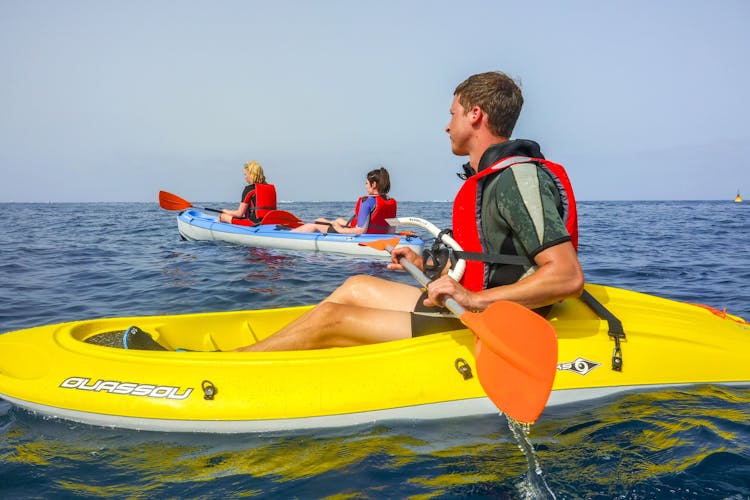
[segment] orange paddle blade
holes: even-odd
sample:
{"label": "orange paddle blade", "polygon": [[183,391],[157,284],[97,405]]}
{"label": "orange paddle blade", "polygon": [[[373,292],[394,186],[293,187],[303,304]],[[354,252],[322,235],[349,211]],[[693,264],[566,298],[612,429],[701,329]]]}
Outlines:
{"label": "orange paddle blade", "polygon": [[168,192],[164,191],[159,191],[159,201],[161,208],[168,210],[183,210],[189,208],[193,206],[190,202],[178,196]]}
{"label": "orange paddle blade", "polygon": [[362,246],[367,246],[377,250],[388,251],[392,248],[394,248],[400,243],[401,237],[395,237],[393,238],[385,239],[368,242],[360,242],[359,245]]}
{"label": "orange paddle blade", "polygon": [[271,210],[263,218],[260,223],[264,225],[273,224],[282,224],[291,227],[297,227],[303,224],[303,221],[290,212],[282,210]]}
{"label": "orange paddle blade", "polygon": [[543,411],[550,394],[557,367],[557,338],[553,326],[539,315],[516,303],[501,301],[493,304],[481,313],[465,312],[461,317],[462,322],[476,335],[475,354],[479,380],[487,395],[505,414],[522,423],[533,423]]}

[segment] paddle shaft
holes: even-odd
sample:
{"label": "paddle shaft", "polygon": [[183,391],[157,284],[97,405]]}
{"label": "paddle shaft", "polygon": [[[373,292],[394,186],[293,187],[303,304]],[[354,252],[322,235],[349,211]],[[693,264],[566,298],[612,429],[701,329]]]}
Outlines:
{"label": "paddle shaft", "polygon": [[[404,257],[399,260],[399,264],[407,270],[412,277],[420,283],[423,287],[427,287],[431,280],[417,266],[410,262]],[[451,311],[455,315],[460,318],[464,314],[465,310],[462,306],[460,306],[453,298],[449,297],[444,302],[445,307]],[[388,245],[387,248],[389,252],[392,252],[394,246]]]}

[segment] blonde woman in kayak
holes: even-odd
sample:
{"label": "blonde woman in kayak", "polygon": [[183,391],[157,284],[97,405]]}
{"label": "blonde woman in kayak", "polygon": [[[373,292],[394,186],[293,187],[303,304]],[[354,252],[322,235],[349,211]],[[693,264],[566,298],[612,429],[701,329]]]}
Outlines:
{"label": "blonde woman in kayak", "polygon": [[337,219],[332,221],[324,218],[318,218],[315,222],[304,224],[292,230],[296,232],[314,232],[352,234],[375,233],[385,234],[394,232],[392,228],[388,225],[385,219],[396,217],[397,207],[397,201],[387,195],[390,189],[390,177],[387,169],[382,167],[369,172],[366,176],[365,183],[367,194],[358,199],[354,214],[348,221],[342,218]]}
{"label": "blonde woman in kayak", "polygon": [[224,208],[219,216],[219,222],[223,222],[248,226],[256,225],[268,211],[276,209],[276,193],[275,186],[267,183],[263,168],[258,162],[253,160],[244,164],[244,173],[247,184],[243,191],[238,208],[234,210]]}

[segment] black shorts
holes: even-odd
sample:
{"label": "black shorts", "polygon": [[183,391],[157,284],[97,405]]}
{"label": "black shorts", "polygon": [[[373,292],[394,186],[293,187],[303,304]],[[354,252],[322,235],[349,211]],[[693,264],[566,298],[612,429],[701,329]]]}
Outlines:
{"label": "black shorts", "polygon": [[442,332],[458,330],[466,328],[461,321],[446,310],[442,308],[424,306],[423,301],[427,297],[427,293],[423,292],[420,296],[411,314],[411,327],[412,337],[422,336]]}
{"label": "black shorts", "polygon": [[[420,296],[411,315],[411,327],[412,337],[417,337],[437,333],[465,329],[466,327],[460,320],[451,314],[445,309],[439,308],[427,307],[423,305],[423,300],[427,297],[427,293],[423,292]],[[544,318],[552,308],[552,304],[532,310]]]}

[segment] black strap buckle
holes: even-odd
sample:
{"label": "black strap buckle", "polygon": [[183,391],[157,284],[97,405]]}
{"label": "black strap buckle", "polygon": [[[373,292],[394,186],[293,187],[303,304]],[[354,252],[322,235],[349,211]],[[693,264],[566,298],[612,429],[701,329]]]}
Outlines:
{"label": "black strap buckle", "polygon": [[422,254],[424,269],[425,273],[430,280],[434,280],[440,277],[447,264],[450,260],[452,266],[455,266],[457,259],[452,248],[448,247],[442,240],[442,236],[446,234],[452,235],[452,229],[443,229],[436,237],[430,249],[424,249]]}

